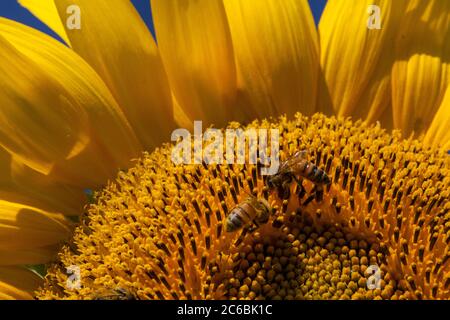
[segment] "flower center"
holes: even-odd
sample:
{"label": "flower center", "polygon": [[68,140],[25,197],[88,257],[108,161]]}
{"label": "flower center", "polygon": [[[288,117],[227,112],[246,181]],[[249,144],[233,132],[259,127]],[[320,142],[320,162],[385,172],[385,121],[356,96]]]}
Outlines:
{"label": "flower center", "polygon": [[[291,182],[289,199],[281,200],[278,193],[270,190],[257,165],[224,164],[208,165],[176,165],[171,160],[171,146],[166,145],[150,154],[146,154],[128,171],[119,173],[117,179],[95,197],[95,203],[89,207],[71,242],[60,252],[59,261],[51,266],[44,285],[37,294],[39,298],[221,299],[226,298],[253,299],[289,299],[348,298],[357,299],[450,298],[450,202],[450,161],[445,152],[425,148],[420,140],[402,140],[398,133],[388,134],[378,126],[369,126],[360,121],[330,118],[318,114],[310,118],[298,115],[294,120],[265,121],[250,123],[249,128],[276,128],[280,130],[280,160],[284,161],[301,149],[308,152],[307,161],[324,170],[332,182],[320,195],[314,182],[304,176],[301,187]],[[251,194],[258,199],[266,199],[271,212],[268,222],[262,223],[252,231],[246,229],[250,225],[243,225],[241,229],[228,232],[223,223],[234,208],[242,204]],[[66,272],[70,266],[79,268],[80,286],[67,286],[74,278]]]}
{"label": "flower center", "polygon": [[312,225],[312,221],[299,215],[286,224],[279,235],[275,238],[263,237],[259,234],[234,257],[233,268],[220,281],[226,289],[225,296],[229,299],[285,299],[290,300],[297,299],[406,299],[409,294],[398,287],[397,281],[388,273],[385,263],[385,256],[381,253],[379,244],[370,244],[364,240],[357,240],[354,235],[341,232],[338,228],[329,226],[317,228]]}

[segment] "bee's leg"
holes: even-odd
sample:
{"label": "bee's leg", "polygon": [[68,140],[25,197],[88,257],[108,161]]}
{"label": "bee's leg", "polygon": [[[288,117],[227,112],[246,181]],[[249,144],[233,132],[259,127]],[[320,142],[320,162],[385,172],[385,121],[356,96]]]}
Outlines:
{"label": "bee's leg", "polygon": [[300,179],[295,176],[292,177],[295,182],[296,182],[299,187],[303,187],[302,186],[303,179],[300,178]]}
{"label": "bee's leg", "polygon": [[247,233],[250,234],[257,230],[259,227],[260,226],[258,222],[254,221],[253,222],[250,226],[247,227]]}
{"label": "bee's leg", "polygon": [[242,231],[237,240],[236,240],[234,245],[237,246],[238,246],[243,242],[244,238],[249,232],[249,228],[247,227],[248,228],[243,228]]}
{"label": "bee's leg", "polygon": [[299,185],[298,188],[297,193],[297,197],[300,204],[302,200],[306,194],[306,189],[301,185]]}
{"label": "bee's leg", "polygon": [[[280,189],[279,192],[279,197],[283,200],[289,199],[290,197],[290,191],[291,179],[287,179],[282,183],[281,188],[281,190]],[[280,192],[280,190],[281,191],[281,195]]]}
{"label": "bee's leg", "polygon": [[284,195],[284,190],[282,186],[281,185],[277,187],[277,194],[280,199],[283,199]]}
{"label": "bee's leg", "polygon": [[293,177],[293,178],[297,185],[297,188],[296,193],[300,201],[301,199],[305,195],[306,191],[303,186],[302,181],[303,183],[303,179],[300,178],[300,179],[294,176]]}
{"label": "bee's leg", "polygon": [[315,194],[316,200],[317,202],[321,202],[323,199],[324,190],[322,186],[320,185],[316,185],[316,186],[315,190],[316,188]]}

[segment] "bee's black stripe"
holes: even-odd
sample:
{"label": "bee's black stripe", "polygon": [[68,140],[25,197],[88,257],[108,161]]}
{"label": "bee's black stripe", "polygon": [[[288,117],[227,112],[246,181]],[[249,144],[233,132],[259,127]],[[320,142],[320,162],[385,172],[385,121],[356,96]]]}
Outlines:
{"label": "bee's black stripe", "polygon": [[308,166],[308,162],[306,161],[304,161],[303,164],[302,172],[305,172],[307,170]]}
{"label": "bee's black stripe", "polygon": [[[239,209],[242,213],[243,214],[248,218],[248,221],[252,220],[252,217],[248,214],[249,213],[240,207],[239,208]],[[252,206],[251,206],[252,208],[254,207]]]}
{"label": "bee's black stripe", "polygon": [[230,222],[235,226],[237,227],[241,227],[243,225],[243,221],[241,217],[237,214],[233,214],[230,218]]}
{"label": "bee's black stripe", "polygon": [[317,183],[323,183],[325,175],[325,173],[322,169],[318,168],[316,175],[316,179]]}
{"label": "bee's black stripe", "polygon": [[308,174],[308,179],[310,179],[312,181],[316,181],[317,174],[318,170],[316,166],[313,164],[309,164],[312,166],[311,169]]}
{"label": "bee's black stripe", "polygon": [[239,228],[243,226],[246,223],[250,221],[251,221],[251,217],[249,215],[245,210],[240,207],[238,207],[233,210],[237,210],[240,212],[233,213],[231,217],[230,218],[230,222],[234,225]]}

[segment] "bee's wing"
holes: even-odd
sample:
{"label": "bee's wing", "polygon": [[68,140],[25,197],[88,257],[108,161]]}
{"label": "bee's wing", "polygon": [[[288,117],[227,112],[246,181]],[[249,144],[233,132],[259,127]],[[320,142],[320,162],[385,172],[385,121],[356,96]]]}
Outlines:
{"label": "bee's wing", "polygon": [[285,173],[289,171],[296,163],[304,159],[306,159],[307,155],[307,151],[305,150],[300,150],[302,151],[297,151],[294,155],[290,157],[285,161],[282,164],[279,170],[279,173]]}
{"label": "bee's wing", "polygon": [[299,150],[301,151],[297,151],[292,157],[293,158],[295,158],[299,160],[300,159],[302,160],[307,158],[307,150]]}

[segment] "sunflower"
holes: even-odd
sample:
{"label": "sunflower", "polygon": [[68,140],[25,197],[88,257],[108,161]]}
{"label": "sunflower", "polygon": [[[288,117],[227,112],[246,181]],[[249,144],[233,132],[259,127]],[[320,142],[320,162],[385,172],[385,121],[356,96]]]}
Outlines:
{"label": "sunflower", "polygon": [[[317,31],[306,0],[151,1],[158,43],[154,39],[129,1],[106,2],[82,0],[61,1],[21,0],[22,4],[57,33],[65,44],[14,21],[0,17],[1,74],[0,147],[2,223],[0,227],[0,293],[2,298],[31,298],[41,279],[28,266],[48,263],[54,259],[60,245],[70,237],[74,227],[73,218],[80,215],[86,202],[85,190],[101,190],[119,171],[133,166],[132,159],[142,158],[142,151],[152,151],[166,141],[176,126],[190,128],[194,119],[221,127],[234,120],[244,123],[285,114],[292,118],[297,111],[309,116],[316,112],[380,123],[385,129],[401,129],[403,137],[419,137],[412,150],[433,150],[414,158],[432,167],[448,168],[441,152],[450,148],[450,99],[448,63],[450,10],[448,1],[328,1]],[[312,221],[282,222],[279,243],[265,244],[265,234],[242,240],[252,248],[252,241],[264,243],[261,254],[279,268],[282,256],[273,255],[298,240],[300,246],[312,233],[318,239],[334,240],[321,245],[307,244],[302,262],[311,274],[311,290],[301,291],[302,296],[315,296],[323,285],[313,279],[322,277],[320,268],[350,263],[332,250],[321,260],[309,251],[334,246],[341,251],[359,250],[349,259],[370,260],[373,254],[385,264],[386,297],[445,297],[449,289],[433,286],[447,283],[444,232],[448,232],[444,201],[428,189],[428,183],[420,186],[421,211],[428,205],[435,216],[430,224],[435,232],[417,237],[430,246],[426,252],[444,253],[439,268],[423,266],[421,261],[416,262],[416,274],[426,274],[426,284],[416,282],[414,270],[401,272],[407,279],[392,278],[399,270],[392,260],[392,243],[384,239],[354,240],[350,231],[332,226],[326,231]],[[227,284],[212,294],[202,289],[196,297],[214,297],[221,292],[229,297],[265,291],[268,297],[296,296],[299,292],[289,292],[283,278],[278,286],[263,289],[270,282],[252,283],[258,279],[239,279],[225,272],[207,274],[204,284],[190,278],[194,285],[213,286],[218,276]],[[238,261],[248,273],[248,250],[243,248],[236,258],[231,251],[228,258],[192,259],[187,264],[193,271],[216,259],[220,270],[235,270]],[[138,294],[142,297],[180,297],[172,285],[166,286],[163,267],[159,271],[141,270],[131,277],[138,278],[147,271],[159,285]],[[402,167],[398,159],[382,158],[380,162],[392,161],[394,177],[373,176],[371,187],[387,188]],[[81,9],[81,29],[69,29],[66,23],[68,6],[76,4]],[[368,5],[380,7],[382,29],[367,29]],[[100,202],[90,209],[89,219],[98,222],[105,215],[124,219],[110,207],[105,213]],[[68,253],[66,246],[59,256],[77,259],[95,248],[82,247]],[[97,274],[88,274],[100,283],[113,283],[106,264]],[[344,154],[335,152],[337,158],[344,157],[343,175],[348,174],[344,189],[360,180],[351,177]],[[333,205],[361,206],[360,198],[349,196],[349,200],[338,198]],[[421,252],[420,247],[402,252],[405,259],[420,259]],[[170,178],[169,165],[157,151],[153,156]],[[196,229],[188,229],[180,238],[195,244]],[[402,182],[414,189],[422,178],[402,177]],[[154,212],[161,214],[161,200],[150,205],[149,223]],[[406,148],[399,139],[383,137],[393,147]],[[362,218],[346,214],[349,225],[359,225]],[[132,236],[133,218],[126,216],[128,222],[123,231]],[[167,202],[176,201],[174,192],[161,191]],[[83,232],[77,231],[74,243],[88,245],[89,241],[81,239]],[[368,198],[372,210],[381,210],[378,200]],[[333,223],[326,210],[318,205],[319,215]],[[348,280],[339,290],[351,298]],[[52,266],[48,278],[60,277],[57,267]],[[446,171],[439,177],[444,185],[436,191],[445,191]],[[152,176],[156,164],[142,167]],[[345,279],[344,268],[336,267],[340,280]],[[206,233],[201,245],[207,247],[211,240]],[[315,115],[313,128],[325,120]],[[432,182],[435,172],[427,172],[425,178]],[[389,209],[384,218],[391,222],[393,212]],[[188,269],[186,277],[196,277]],[[136,282],[121,284],[129,288]],[[355,277],[354,284],[365,280]],[[345,132],[355,132],[350,125]],[[229,288],[239,283],[235,292]],[[284,210],[293,211],[289,203]],[[152,263],[159,261],[160,251]],[[156,242],[162,252],[164,245]]]}
{"label": "sunflower", "polygon": [[[426,148],[421,140],[403,139],[399,133],[387,134],[382,128],[342,118],[328,118],[321,114],[308,117],[297,114],[294,120],[255,121],[247,128],[277,128],[281,131],[280,144],[281,159],[285,160],[295,150],[311,150],[310,160],[328,173],[333,182],[320,199],[309,180],[291,188],[290,196],[283,200],[268,188],[256,165],[175,165],[171,158],[172,145],[167,144],[150,154],[144,154],[129,171],[123,172],[100,193],[75,232],[73,240],[62,249],[57,263],[51,265],[43,287],[38,292],[38,298],[45,299],[342,299],[406,299],[429,298],[448,299],[450,295],[450,274],[449,227],[450,159],[442,150]],[[246,229],[229,232],[223,225],[231,209],[246,200],[251,194],[258,199],[266,199],[272,213],[268,221],[252,232]],[[79,288],[68,287],[72,280],[66,269],[77,265],[81,284]]]}

